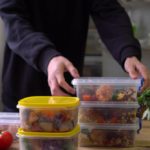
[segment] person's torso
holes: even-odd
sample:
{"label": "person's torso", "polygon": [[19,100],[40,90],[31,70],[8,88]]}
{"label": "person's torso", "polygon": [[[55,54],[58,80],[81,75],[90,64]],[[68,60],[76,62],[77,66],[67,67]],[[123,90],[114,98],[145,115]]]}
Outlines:
{"label": "person's torso", "polygon": [[[87,33],[88,27],[89,12],[88,8],[88,4],[86,0],[72,0],[74,1],[66,0],[23,0],[19,2],[27,11],[27,17],[33,28],[36,32],[43,32],[55,45],[57,50],[59,50],[66,57],[79,69],[81,69],[83,62],[84,52]],[[44,73],[36,71],[23,60],[7,47],[6,48],[5,59],[3,69],[3,90],[14,95],[18,98],[31,95],[36,95],[37,91],[41,95],[50,93],[50,89],[48,87],[47,81],[47,77]]]}

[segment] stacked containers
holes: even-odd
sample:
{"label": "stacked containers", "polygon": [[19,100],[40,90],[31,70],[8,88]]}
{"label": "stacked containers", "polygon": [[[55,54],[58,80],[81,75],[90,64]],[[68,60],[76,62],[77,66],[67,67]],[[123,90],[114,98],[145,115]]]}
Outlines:
{"label": "stacked containers", "polygon": [[138,124],[136,116],[137,109],[139,106],[137,100],[137,91],[140,84],[140,79],[135,80],[125,77],[118,78],[102,77],[81,77],[72,81],[72,84],[76,87],[77,95],[80,99],[82,101],[80,106],[79,113],[79,123],[81,127],[81,132],[79,136],[79,142],[80,146],[92,146],[123,147],[127,147],[134,146],[136,132],[138,127]]}
{"label": "stacked containers", "polygon": [[80,128],[78,124],[77,126],[78,114],[79,98],[75,97],[62,97],[56,96],[58,97],[48,96],[34,96],[32,97],[28,97],[21,100],[19,102],[17,106],[19,108],[20,120],[20,125],[21,123],[20,129],[19,129],[17,134],[19,138],[20,148],[20,149],[25,150],[36,149],[40,150],[44,149],[49,150],[54,149],[58,149],[61,147],[62,150],[75,150],[77,149],[77,145],[78,133],[80,132]]}

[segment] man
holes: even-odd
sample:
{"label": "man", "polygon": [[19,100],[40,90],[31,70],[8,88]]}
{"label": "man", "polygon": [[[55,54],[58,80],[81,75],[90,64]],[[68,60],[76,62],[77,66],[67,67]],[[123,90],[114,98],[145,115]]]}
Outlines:
{"label": "man", "polygon": [[[124,69],[128,72],[130,77],[134,79],[141,76],[145,79],[143,89],[149,85],[149,75],[147,68],[139,61],[141,57],[141,49],[137,40],[133,37],[132,28],[128,16],[124,10],[116,0],[64,0],[54,0],[56,1],[48,0],[0,0],[0,15],[5,23],[6,41],[6,47],[3,68],[2,87],[3,89],[2,98],[4,106],[4,111],[16,111],[16,105],[18,100],[24,97],[36,95],[62,95],[75,94],[75,90],[69,85],[71,79],[79,77],[82,73],[83,61],[88,28],[89,16],[91,15],[95,23],[101,38],[113,56]],[[68,75],[64,75],[66,71]]]}

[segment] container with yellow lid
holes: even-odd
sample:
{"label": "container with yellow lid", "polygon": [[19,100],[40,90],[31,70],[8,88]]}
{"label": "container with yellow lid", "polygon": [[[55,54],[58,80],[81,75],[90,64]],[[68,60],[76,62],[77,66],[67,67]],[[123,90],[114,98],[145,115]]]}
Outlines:
{"label": "container with yellow lid", "polygon": [[30,132],[24,131],[22,128],[18,129],[17,136],[19,137],[19,141],[20,149],[23,150],[77,150],[78,144],[78,135],[80,131],[80,128],[78,124],[74,129],[68,132],[55,133],[49,132]]}
{"label": "container with yellow lid", "polygon": [[21,99],[18,103],[17,108],[19,108],[20,120],[21,124],[21,128],[25,131],[44,132],[67,132],[71,130],[76,126],[78,118],[78,114],[79,98],[75,97],[71,97],[51,96],[34,96],[32,97],[27,97],[23,99]]}

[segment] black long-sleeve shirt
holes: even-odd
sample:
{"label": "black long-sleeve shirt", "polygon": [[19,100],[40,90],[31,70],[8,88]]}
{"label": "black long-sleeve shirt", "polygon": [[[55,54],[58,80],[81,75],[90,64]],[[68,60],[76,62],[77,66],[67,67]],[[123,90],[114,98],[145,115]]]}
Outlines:
{"label": "black long-sleeve shirt", "polygon": [[140,59],[141,55],[140,46],[137,40],[133,36],[131,25],[128,17],[124,10],[116,0],[0,0],[0,14],[5,24],[6,44],[3,68],[2,81],[3,96],[2,99],[5,106],[15,111],[17,102],[21,98],[33,95],[50,95],[50,90],[47,81],[47,66],[49,61],[54,57],[58,55],[62,55],[69,59],[81,73],[82,68],[88,27],[89,17],[91,14],[101,38],[106,45],[106,46],[118,63],[123,66],[123,63],[126,57],[131,56],[136,56]]}

